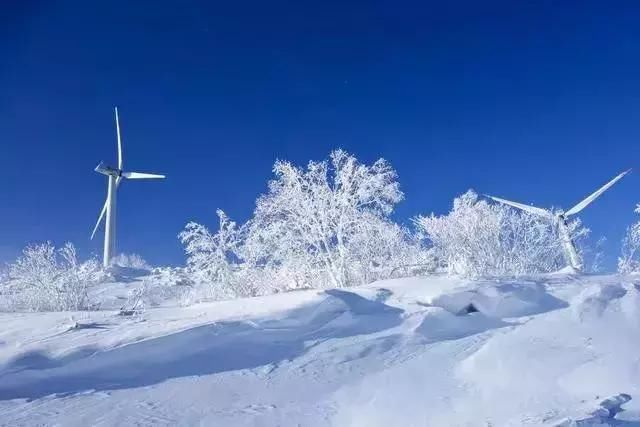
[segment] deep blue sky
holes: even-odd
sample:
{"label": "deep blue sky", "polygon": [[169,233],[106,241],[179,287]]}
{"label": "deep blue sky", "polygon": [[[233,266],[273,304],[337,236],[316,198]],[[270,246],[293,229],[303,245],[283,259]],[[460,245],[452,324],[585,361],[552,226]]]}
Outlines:
{"label": "deep blue sky", "polygon": [[382,155],[397,169],[406,198],[396,212],[402,222],[419,213],[446,213],[453,197],[469,188],[543,206],[569,207],[623,169],[634,167],[638,170],[587,209],[582,217],[596,237],[606,235],[611,266],[625,228],[634,220],[633,208],[640,196],[640,2],[569,1],[503,2],[337,2],[90,1],[23,1],[3,2],[0,12],[0,154],[3,175],[0,181],[0,260],[12,258],[26,243],[39,240],[74,241],[86,254],[100,251],[101,241],[87,241],[105,196],[106,181],[92,170],[100,160],[116,161],[112,106],[120,106],[127,169],[167,173],[166,182],[125,182],[119,194],[119,249],[139,253],[154,263],[181,264],[184,258],[176,236],[189,219],[216,226],[215,210],[218,206],[239,221],[249,218],[256,196],[265,190],[276,157],[302,164],[325,157],[332,148],[343,147],[369,163]]}

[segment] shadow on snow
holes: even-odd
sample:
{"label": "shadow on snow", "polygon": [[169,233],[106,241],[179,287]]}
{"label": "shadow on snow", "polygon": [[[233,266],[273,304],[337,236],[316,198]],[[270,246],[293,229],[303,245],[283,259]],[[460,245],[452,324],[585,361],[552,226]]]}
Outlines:
{"label": "shadow on snow", "polygon": [[94,348],[86,348],[61,358],[54,359],[41,352],[29,352],[17,358],[0,370],[0,400],[20,398],[34,399],[53,394],[66,395],[88,390],[104,391],[149,386],[169,379],[218,373],[267,366],[299,357],[319,341],[380,332],[398,326],[402,321],[403,310],[389,306],[379,301],[371,301],[351,292],[340,290],[327,290],[324,299],[317,303],[286,312],[284,319],[259,321],[224,322],[196,327],[184,331],[102,352]]}

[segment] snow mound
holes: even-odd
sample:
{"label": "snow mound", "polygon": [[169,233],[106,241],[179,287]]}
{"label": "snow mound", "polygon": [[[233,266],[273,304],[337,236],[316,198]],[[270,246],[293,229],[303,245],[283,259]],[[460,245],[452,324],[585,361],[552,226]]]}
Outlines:
{"label": "snow mound", "polygon": [[624,297],[628,293],[624,286],[618,283],[611,284],[598,284],[588,287],[575,298],[572,305],[575,315],[581,320],[587,318],[600,317],[604,312],[609,304]]}
{"label": "snow mound", "polygon": [[438,296],[431,301],[432,305],[441,307],[454,314],[459,314],[468,309],[471,304],[476,310],[488,316],[498,318],[520,317],[537,314],[566,307],[567,303],[550,294],[542,283],[528,282],[521,283],[515,282],[498,283],[481,282],[474,285],[474,289],[455,292]]}

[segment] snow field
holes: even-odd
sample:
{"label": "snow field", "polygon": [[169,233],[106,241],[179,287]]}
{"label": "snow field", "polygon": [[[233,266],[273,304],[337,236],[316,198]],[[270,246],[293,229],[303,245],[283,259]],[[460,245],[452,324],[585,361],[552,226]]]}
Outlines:
{"label": "snow field", "polygon": [[[466,426],[569,425],[635,425],[640,421],[639,392],[640,346],[638,342],[640,293],[632,276],[580,276],[564,273],[519,280],[474,281],[443,276],[388,280],[357,288],[303,291],[183,307],[153,307],[136,316],[119,316],[117,312],[0,314],[0,425],[149,425],[326,426],[447,425]],[[118,301],[117,289],[105,284],[105,289]],[[134,280],[121,288],[138,286]]]}

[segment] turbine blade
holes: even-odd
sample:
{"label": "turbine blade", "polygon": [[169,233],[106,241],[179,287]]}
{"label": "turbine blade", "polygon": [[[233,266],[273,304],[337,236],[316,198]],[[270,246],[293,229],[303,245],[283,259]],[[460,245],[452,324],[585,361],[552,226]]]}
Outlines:
{"label": "turbine blade", "polygon": [[621,173],[615,177],[599,189],[570,209],[564,213],[565,217],[576,214],[582,210],[596,199],[623,177],[632,170],[630,169]]}
{"label": "turbine blade", "polygon": [[553,218],[553,214],[549,211],[545,209],[539,208],[532,206],[510,201],[492,196],[488,195],[486,196],[497,202],[517,208],[535,215],[540,216],[547,218]]}
{"label": "turbine blade", "polygon": [[118,109],[115,106],[115,118],[116,122],[117,138],[118,160],[118,170],[122,170],[123,165],[122,146],[121,139],[121,135],[119,123]]}
{"label": "turbine blade", "polygon": [[100,214],[96,224],[91,235],[91,238],[89,239],[93,240],[94,237],[99,226],[103,219],[106,212],[108,200],[105,200],[105,203]]}
{"label": "turbine blade", "polygon": [[122,176],[128,179],[161,179],[165,178],[165,175],[147,173],[133,172],[124,172],[123,171]]}

